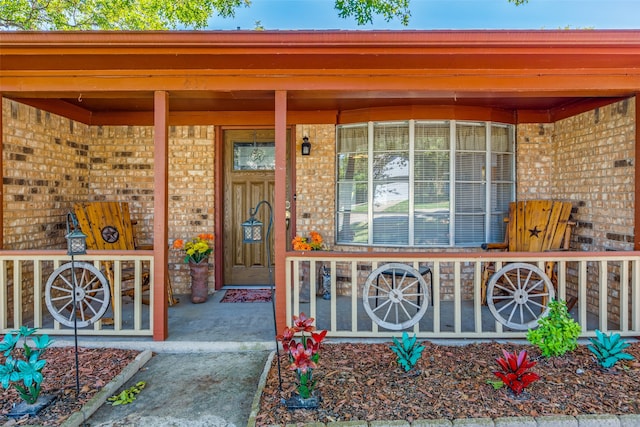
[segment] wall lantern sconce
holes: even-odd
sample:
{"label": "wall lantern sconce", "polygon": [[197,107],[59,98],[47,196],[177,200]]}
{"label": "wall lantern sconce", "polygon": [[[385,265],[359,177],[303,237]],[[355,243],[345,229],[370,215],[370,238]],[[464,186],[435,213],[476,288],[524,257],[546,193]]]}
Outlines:
{"label": "wall lantern sconce", "polygon": [[303,156],[307,156],[310,155],[311,149],[311,144],[309,141],[309,137],[304,135],[303,140],[301,147],[301,153]]}

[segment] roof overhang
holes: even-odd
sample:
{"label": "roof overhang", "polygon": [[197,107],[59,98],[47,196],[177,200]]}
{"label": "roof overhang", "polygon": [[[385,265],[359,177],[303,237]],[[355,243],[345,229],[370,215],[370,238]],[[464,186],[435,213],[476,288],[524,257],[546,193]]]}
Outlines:
{"label": "roof overhang", "polygon": [[600,31],[594,30],[506,31],[238,31],[212,32],[0,32],[0,92],[4,96],[91,124],[139,124],[152,123],[154,91],[168,91],[172,123],[235,122],[244,116],[271,120],[276,90],[287,92],[287,107],[291,117],[322,122],[393,116],[398,112],[422,115],[452,114],[454,119],[481,114],[510,122],[551,121],[640,93],[640,30]]}

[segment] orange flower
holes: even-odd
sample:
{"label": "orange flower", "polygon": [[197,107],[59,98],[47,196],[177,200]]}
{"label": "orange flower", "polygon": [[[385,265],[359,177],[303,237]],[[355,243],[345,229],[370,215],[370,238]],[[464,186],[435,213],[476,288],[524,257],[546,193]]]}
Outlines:
{"label": "orange flower", "polygon": [[173,244],[173,248],[176,249],[182,249],[184,246],[184,240],[180,239],[176,239]]}
{"label": "orange flower", "polygon": [[323,242],[323,239],[321,235],[317,232],[313,231],[310,233],[311,242],[315,244],[320,244],[320,246]]}
{"label": "orange flower", "polygon": [[318,232],[312,231],[309,238],[297,236],[292,240],[292,245],[294,250],[299,251],[322,250],[326,248],[323,247],[323,238]]}

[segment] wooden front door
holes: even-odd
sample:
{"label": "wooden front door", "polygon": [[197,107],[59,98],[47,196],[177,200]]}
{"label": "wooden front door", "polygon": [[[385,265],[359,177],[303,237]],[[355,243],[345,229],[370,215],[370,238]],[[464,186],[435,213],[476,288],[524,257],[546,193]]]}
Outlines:
{"label": "wooden front door", "polygon": [[[224,285],[269,285],[269,279],[267,265],[267,255],[264,242],[245,245],[242,240],[242,223],[249,219],[251,210],[262,200],[267,200],[273,207],[275,178],[275,132],[271,129],[258,129],[256,130],[226,130],[223,135],[225,152],[224,171]],[[266,236],[269,221],[269,207],[263,203],[255,217],[264,224],[262,235]],[[270,241],[271,264],[273,265],[273,229]]]}

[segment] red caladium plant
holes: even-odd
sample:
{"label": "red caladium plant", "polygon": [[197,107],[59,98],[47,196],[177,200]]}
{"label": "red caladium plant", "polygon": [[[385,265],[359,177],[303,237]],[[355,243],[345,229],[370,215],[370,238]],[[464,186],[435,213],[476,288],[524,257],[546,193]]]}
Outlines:
{"label": "red caladium plant", "polygon": [[[311,397],[315,385],[315,381],[312,376],[313,371],[317,366],[319,358],[320,344],[324,339],[327,332],[326,330],[316,333],[313,324],[315,318],[307,318],[303,312],[298,316],[293,315],[293,326],[285,328],[282,335],[278,335],[277,339],[282,343],[284,351],[288,353],[290,364],[290,369],[296,371],[298,379],[298,385],[297,387],[299,396],[304,399]],[[299,343],[294,339],[297,332],[302,334]],[[309,332],[311,336],[305,336],[305,332]]]}
{"label": "red caladium plant", "polygon": [[541,378],[536,373],[528,372],[528,369],[536,365],[536,362],[531,361],[527,361],[527,352],[523,349],[518,355],[514,350],[513,354],[503,350],[504,357],[497,358],[496,360],[499,366],[502,368],[503,372],[495,371],[494,374],[501,379],[503,383],[513,391],[518,396],[529,384]]}

